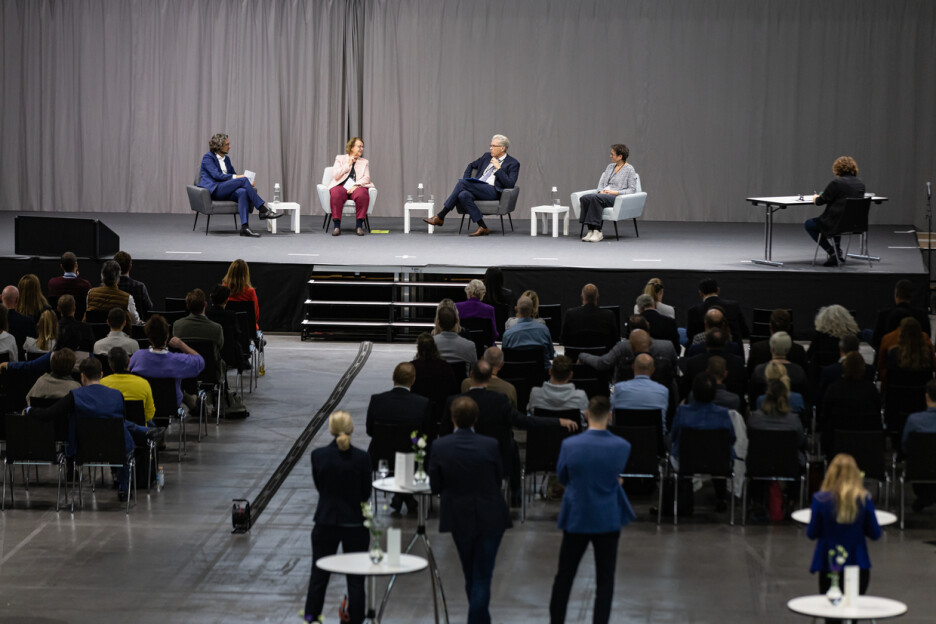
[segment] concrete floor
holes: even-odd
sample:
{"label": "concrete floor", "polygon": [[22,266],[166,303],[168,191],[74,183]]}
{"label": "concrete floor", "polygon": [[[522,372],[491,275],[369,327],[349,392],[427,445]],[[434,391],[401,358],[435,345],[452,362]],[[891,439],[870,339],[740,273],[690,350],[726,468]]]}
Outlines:
{"label": "concrete floor", "polygon": [[[357,344],[301,343],[296,336],[272,336],[267,349],[267,372],[256,393],[246,396],[251,418],[209,427],[210,436],[199,444],[192,439],[181,465],[170,452],[161,458],[167,474],[167,489],[147,497],[144,491],[129,517],[123,513],[112,490],[99,490],[81,512],[54,512],[54,483],[46,473],[27,495],[18,485],[16,506],[0,516],[0,623],[152,623],[299,622],[311,565],[309,534],[316,496],[307,458],[297,466],[248,535],[230,535],[230,500],[255,496],[357,353]],[[806,622],[784,607],[790,597],[816,592],[816,580],[807,572],[813,549],[802,528],[793,524],[728,526],[726,514],[716,516],[703,496],[695,519],[658,528],[648,515],[649,498],[631,498],[642,519],[623,529],[619,552],[613,622]],[[555,525],[559,503],[534,501],[528,521],[506,532],[499,554],[491,609],[495,623],[545,622],[560,537]],[[911,609],[901,622],[932,622],[936,598],[930,587],[936,572],[933,540],[936,536],[936,512],[911,515],[908,530],[885,529],[884,538],[870,546],[873,568],[870,593],[905,601]],[[363,421],[369,394],[388,389],[392,366],[414,354],[409,346],[375,345],[373,354],[341,403],[359,425],[353,443],[366,448]],[[429,580],[422,572],[397,582],[384,622],[431,623]],[[466,606],[457,555],[450,537],[437,534],[437,518],[431,517],[428,531],[439,561],[453,622],[465,620]],[[595,586],[590,552],[583,561],[572,595],[567,622],[590,621]],[[333,577],[326,607],[329,622],[337,622],[337,604],[345,590],[344,577]],[[415,524],[411,518],[387,516],[388,522],[410,534]],[[325,430],[312,442],[315,447],[329,441]]]}

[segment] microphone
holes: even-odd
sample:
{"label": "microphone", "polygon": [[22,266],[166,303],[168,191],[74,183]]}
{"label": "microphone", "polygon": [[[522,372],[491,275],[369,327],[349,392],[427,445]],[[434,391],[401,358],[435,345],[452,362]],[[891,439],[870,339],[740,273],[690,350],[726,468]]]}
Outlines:
{"label": "microphone", "polygon": [[932,196],[931,182],[926,182],[926,185],[927,199],[930,200]]}

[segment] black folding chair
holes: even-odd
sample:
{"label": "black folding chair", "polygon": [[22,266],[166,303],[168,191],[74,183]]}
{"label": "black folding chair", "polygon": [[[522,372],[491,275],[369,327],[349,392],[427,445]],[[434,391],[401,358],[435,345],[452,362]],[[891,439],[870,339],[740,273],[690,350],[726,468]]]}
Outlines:
{"label": "black folding chair", "polygon": [[678,482],[680,478],[690,479],[697,475],[708,475],[713,479],[725,479],[730,499],[730,525],[734,526],[734,497],[730,486],[734,480],[733,465],[731,458],[730,429],[700,429],[686,428],[681,431],[679,466],[673,473],[674,485],[674,525],[678,524]]}
{"label": "black folding chair", "polygon": [[[11,505],[15,504],[13,491],[14,487],[15,466],[57,466],[58,472],[56,511],[60,510],[62,476],[65,470],[65,455],[57,449],[54,424],[47,421],[41,421],[28,415],[9,413],[4,416],[6,449],[3,459],[3,492],[0,498],[0,509],[5,510],[5,501],[7,477],[8,472],[10,477],[10,485]],[[25,486],[28,492],[28,479],[24,478]]]}
{"label": "black folding chair", "polygon": [[660,456],[658,442],[658,427],[650,426],[619,426],[611,425],[607,428],[612,433],[628,441],[631,445],[631,452],[624,472],[619,475],[621,478],[628,479],[638,478],[643,479],[652,479],[657,482],[658,490],[657,523],[661,525],[663,501],[663,487],[666,463],[668,459],[668,454],[664,453]]}
{"label": "black folding chair", "polygon": [[905,510],[905,482],[936,485],[936,433],[911,432],[907,439],[908,452],[903,471],[900,477],[900,529],[904,530]]}
{"label": "black folding chair", "polygon": [[[842,266],[838,259],[842,252],[834,237],[849,236],[849,242],[844,255],[854,258],[868,261],[870,267],[873,261],[880,261],[880,257],[875,257],[868,254],[867,238],[869,214],[871,201],[871,197],[863,197],[861,198],[847,198],[841,213],[835,223],[825,232],[820,232],[814,256],[813,265],[817,263],[818,251],[824,238],[830,240],[835,251],[836,266]],[[851,242],[851,236],[859,236],[860,241],[859,246],[860,254],[848,254]]]}
{"label": "black folding chair", "polygon": [[207,394],[211,394],[214,400],[216,415],[216,425],[220,423],[220,408],[224,386],[222,377],[218,377],[221,363],[215,352],[215,344],[206,340],[191,339],[184,342],[204,358],[204,367],[197,377],[192,380],[184,380],[183,384],[189,383],[194,389],[199,401],[199,423],[197,439],[199,443],[202,435],[202,425],[207,437]]}
{"label": "black folding chair", "polygon": [[93,310],[86,310],[83,321],[89,324],[106,324],[108,314],[110,310],[95,309]]}
{"label": "black folding chair", "polygon": [[803,507],[805,485],[808,481],[808,462],[805,471],[799,460],[799,456],[801,437],[797,431],[774,431],[754,429],[747,429],[748,449],[745,461],[746,474],[742,484],[742,525],[746,525],[746,510],[748,485],[750,480],[800,482],[799,508]]}
{"label": "black folding chair", "polygon": [[[146,427],[144,404],[142,400],[124,400],[124,411],[125,419],[141,427]],[[147,493],[151,491],[152,475],[152,466],[158,463],[158,452],[155,440],[147,439],[146,445],[147,451]]]}
{"label": "black folding chair", "polygon": [[[563,427],[536,427],[527,430],[527,437],[525,459],[521,467],[521,491],[522,495],[521,522],[525,522],[528,498],[532,497],[531,493],[535,487],[535,474],[541,472],[555,472],[561,447],[562,441],[574,434]],[[533,488],[526,488],[526,477],[528,473],[534,475]]]}
{"label": "black folding chair", "polygon": [[460,318],[460,323],[462,327],[468,330],[469,337],[475,345],[478,358],[480,359],[486,349],[494,344],[494,339],[493,326],[490,320],[476,317]]}
{"label": "black folding chair", "polygon": [[110,331],[110,326],[106,322],[104,323],[95,322],[91,323],[87,323],[90,327],[95,341],[100,340],[108,335]]}
{"label": "black folding chair", "polygon": [[155,407],[154,424],[160,426],[169,427],[177,418],[179,422],[178,460],[180,463],[185,452],[185,418],[186,411],[184,407],[180,406],[177,398],[175,380],[171,378],[151,378],[143,377],[149,382],[153,395]]}
{"label": "black folding chair", "polygon": [[[136,465],[133,452],[126,452],[123,419],[111,418],[75,418],[74,423],[76,433],[75,478],[78,482],[78,493],[79,507],[83,506],[82,493],[83,474],[81,469],[85,467],[117,468],[122,469],[126,467],[129,471],[126,514],[129,515],[131,496],[136,500]],[[74,511],[74,496],[72,502],[72,511]]]}
{"label": "black folding chair", "polygon": [[186,301],[185,297],[164,297],[164,308],[166,311],[177,312],[181,311],[187,314]]}
{"label": "black folding chair", "polygon": [[610,394],[610,371],[606,372],[601,372],[586,364],[574,364],[572,368],[573,375],[571,383],[578,389],[584,390],[589,400],[597,396],[603,396],[608,397]]}
{"label": "black folding chair", "polygon": [[878,495],[882,484],[884,488],[884,509],[888,508],[891,477],[891,472],[896,472],[896,465],[893,452],[891,455],[891,471],[888,471],[885,459],[885,451],[886,445],[885,432],[881,430],[865,431],[836,429],[833,435],[833,454],[846,453],[852,456],[866,479],[878,481]]}
{"label": "black folding chair", "polygon": [[251,378],[255,388],[258,378],[258,374],[260,370],[264,365],[264,355],[262,334],[257,329],[258,326],[253,301],[228,301],[224,309],[238,313],[242,312],[247,315],[247,319],[242,321],[241,331],[242,335],[250,341],[247,353],[250,353],[251,359],[252,374]]}
{"label": "black folding chair", "polygon": [[500,378],[513,384],[517,391],[518,410],[525,412],[531,389],[542,385],[547,378],[545,366],[545,357],[542,347],[535,348],[513,349],[507,348],[503,350],[505,361],[504,365],[498,374]]}
{"label": "black folding chair", "polygon": [[654,409],[613,409],[612,416],[612,424],[617,427],[654,427],[657,433],[657,454],[661,456],[667,453],[664,434],[663,419],[665,415],[662,410]]}
{"label": "black folding chair", "polygon": [[110,366],[107,354],[96,353],[92,355],[101,363],[102,369],[102,377],[105,377],[109,375],[114,374]]}
{"label": "black folding chair", "polygon": [[544,321],[551,334],[553,343],[560,342],[562,325],[562,308],[561,304],[540,304],[538,308],[538,317]]}

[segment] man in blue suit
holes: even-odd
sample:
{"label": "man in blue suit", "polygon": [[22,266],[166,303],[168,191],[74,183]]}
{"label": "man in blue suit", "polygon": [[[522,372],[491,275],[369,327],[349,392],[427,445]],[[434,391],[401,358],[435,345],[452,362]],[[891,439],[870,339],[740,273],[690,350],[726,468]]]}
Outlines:
{"label": "man in blue suit", "polygon": [[429,475],[432,494],[441,495],[440,512],[440,532],[451,532],[462,564],[469,607],[467,624],[491,624],[489,606],[494,565],[497,553],[504,531],[512,525],[505,499],[501,494],[502,470],[499,448],[497,440],[475,433],[473,428],[478,416],[478,405],[469,396],[459,396],[450,404],[455,431],[451,434],[440,438],[433,443],[429,467]]}
{"label": "man in blue suit", "polygon": [[237,174],[228,155],[231,145],[227,134],[217,133],[209,141],[209,152],[204,155],[201,162],[199,186],[208,190],[214,200],[222,201],[233,199],[237,201],[241,224],[240,236],[259,237],[260,235],[249,228],[248,216],[256,206],[262,219],[274,219],[283,216],[268,208],[246,176]]}
{"label": "man in blue suit", "polygon": [[565,439],[562,444],[557,465],[557,478],[566,487],[557,526],[564,531],[559,556],[559,566],[554,581],[549,607],[551,624],[564,623],[568,600],[579,563],[589,543],[594,547],[597,584],[593,620],[595,624],[609,622],[612,604],[618,543],[621,528],[636,518],[622,487],[619,475],[624,471],[631,449],[630,443],[606,430],[612,414],[608,398],[599,396],[591,399],[586,415],[589,427],[584,433]]}
{"label": "man in blue suit", "polygon": [[[445,216],[458,205],[467,212],[472,220],[478,224],[478,228],[470,236],[487,236],[489,231],[474,200],[498,200],[505,189],[515,188],[518,176],[520,165],[516,159],[508,155],[509,141],[505,135],[497,134],[492,137],[490,151],[468,165],[462,177],[457,183],[451,194],[444,202],[442,212],[423,221],[435,226],[443,225]],[[478,178],[472,178],[472,170],[478,171]]]}

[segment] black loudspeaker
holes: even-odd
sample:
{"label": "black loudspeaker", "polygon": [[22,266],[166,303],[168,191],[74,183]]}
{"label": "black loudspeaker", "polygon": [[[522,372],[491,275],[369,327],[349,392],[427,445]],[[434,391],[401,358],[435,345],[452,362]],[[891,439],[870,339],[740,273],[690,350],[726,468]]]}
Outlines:
{"label": "black loudspeaker", "polygon": [[81,258],[99,259],[113,256],[119,249],[119,236],[99,220],[74,218],[26,216],[16,216],[15,221],[15,251],[16,255],[57,257],[66,251],[71,251]]}

